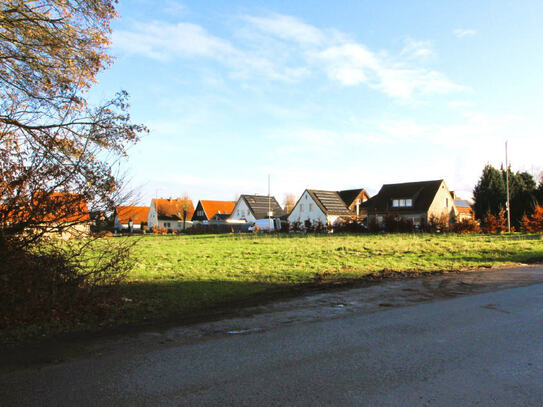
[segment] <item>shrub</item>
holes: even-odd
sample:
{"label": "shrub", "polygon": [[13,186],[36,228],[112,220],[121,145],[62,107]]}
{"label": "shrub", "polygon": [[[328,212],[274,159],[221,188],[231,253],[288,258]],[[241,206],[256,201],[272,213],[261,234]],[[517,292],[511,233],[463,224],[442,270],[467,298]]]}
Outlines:
{"label": "shrub", "polygon": [[300,232],[302,228],[301,227],[301,222],[297,221],[293,221],[291,225],[291,230],[294,232]]}
{"label": "shrub", "polygon": [[112,242],[109,238],[107,242],[95,241],[100,246],[90,249],[88,244],[80,242],[62,243],[51,242],[31,249],[5,246],[0,246],[0,254],[3,260],[0,265],[0,329],[29,324],[66,324],[96,318],[102,318],[121,301],[114,289],[132,266],[132,262],[126,255],[132,244],[116,239]]}
{"label": "shrub", "polygon": [[463,219],[463,220],[455,222],[452,226],[452,231],[456,233],[478,233],[482,232],[480,227],[479,222],[473,219]]}
{"label": "shrub", "polygon": [[483,220],[481,226],[481,230],[485,233],[489,233],[493,234],[507,232],[507,221],[505,215],[505,209],[501,209],[497,216],[492,214],[493,213],[488,213]]}
{"label": "shrub", "polygon": [[315,225],[315,232],[318,233],[324,233],[326,232],[326,228],[323,222],[319,220],[318,220]]}
{"label": "shrub", "polygon": [[533,214],[530,216],[524,215],[521,221],[521,229],[523,232],[532,233],[543,232],[543,207],[538,205],[535,209]]}
{"label": "shrub", "polygon": [[447,214],[443,213],[439,216],[431,215],[430,216],[427,223],[425,226],[426,231],[433,233],[437,233],[446,232],[449,230],[449,218]]}
{"label": "shrub", "polygon": [[400,216],[392,214],[386,214],[384,221],[384,228],[385,232],[390,233],[411,233],[415,231],[415,228],[413,223],[410,219],[406,219]]}

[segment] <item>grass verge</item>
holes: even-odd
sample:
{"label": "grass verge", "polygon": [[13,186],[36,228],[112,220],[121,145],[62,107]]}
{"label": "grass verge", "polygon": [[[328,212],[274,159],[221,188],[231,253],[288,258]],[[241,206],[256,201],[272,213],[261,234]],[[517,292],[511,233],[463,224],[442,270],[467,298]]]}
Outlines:
{"label": "grass verge", "polygon": [[[95,330],[105,327],[143,324],[152,322],[189,320],[243,304],[253,303],[299,292],[310,287],[347,284],[377,278],[401,276],[415,276],[430,272],[451,271],[509,265],[543,259],[543,241],[540,235],[457,235],[400,234],[392,235],[256,235],[148,236],[139,239],[132,253],[136,264],[121,287],[123,302],[105,318],[89,318],[87,322],[74,327],[52,327],[51,332]],[[103,239],[97,244],[107,244],[108,239]],[[37,328],[26,327],[31,334]]]}

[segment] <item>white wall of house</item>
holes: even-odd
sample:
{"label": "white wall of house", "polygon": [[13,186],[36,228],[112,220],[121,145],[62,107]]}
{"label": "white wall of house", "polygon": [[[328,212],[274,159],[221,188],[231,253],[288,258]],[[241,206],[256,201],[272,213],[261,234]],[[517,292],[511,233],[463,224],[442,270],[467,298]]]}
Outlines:
{"label": "white wall of house", "polygon": [[458,213],[453,199],[449,190],[447,186],[444,181],[443,181],[430,206],[428,213],[428,220],[431,215],[433,215],[438,217],[444,214],[452,218],[452,217]]}
{"label": "white wall of house", "polygon": [[[154,202],[151,202],[150,208],[148,216],[148,220],[147,220],[149,230],[155,226],[158,228],[165,228],[173,230],[182,231],[183,229],[183,220],[176,220],[158,219],[157,212],[155,207]],[[184,224],[185,224],[185,229],[192,227],[193,223],[192,221],[186,220]]]}
{"label": "white wall of house", "polygon": [[240,220],[244,219],[248,221],[246,222],[252,223],[256,221],[256,219],[253,215],[251,211],[245,201],[245,200],[240,198],[236,204],[232,213],[230,217],[231,220]]}
{"label": "white wall of house", "polygon": [[304,192],[291,212],[288,218],[288,223],[300,222],[302,227],[304,222],[309,219],[314,226],[319,220],[325,226],[329,223],[333,223],[337,218],[337,216],[329,217],[323,212],[307,191]]}
{"label": "white wall of house", "polygon": [[[128,223],[121,223],[117,214],[115,217],[114,224],[114,228],[117,230],[121,230],[130,228]],[[133,230],[140,230],[141,228],[141,223],[133,223]]]}
{"label": "white wall of house", "polygon": [[150,230],[153,227],[158,225],[157,211],[156,210],[155,205],[153,201],[151,201],[150,209],[148,215],[148,226]]}

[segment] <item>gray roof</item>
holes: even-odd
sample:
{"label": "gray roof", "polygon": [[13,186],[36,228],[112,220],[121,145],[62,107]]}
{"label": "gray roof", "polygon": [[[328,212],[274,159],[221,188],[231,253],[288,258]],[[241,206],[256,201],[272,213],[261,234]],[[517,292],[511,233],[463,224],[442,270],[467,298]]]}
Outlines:
{"label": "gray roof", "polygon": [[455,199],[454,202],[456,207],[465,207],[469,208],[471,207],[469,203],[465,200],[459,199]]}
{"label": "gray roof", "polygon": [[[434,180],[430,181],[413,182],[396,184],[387,184],[383,185],[378,194],[374,196],[362,204],[363,208],[367,209],[369,213],[376,212],[385,212],[392,210],[395,212],[424,212],[428,211],[443,180]],[[392,207],[392,201],[395,199],[412,199],[413,203],[413,207]]]}
{"label": "gray roof", "polygon": [[353,214],[347,207],[345,203],[337,191],[310,190],[308,189],[307,191],[323,212],[328,215],[344,215],[348,216]]}
{"label": "gray roof", "polygon": [[286,214],[285,213],[275,198],[276,197],[270,196],[271,197],[260,195],[241,195],[240,198],[244,200],[255,218],[258,219],[264,219],[268,217],[268,211],[270,207],[273,217],[280,217]]}

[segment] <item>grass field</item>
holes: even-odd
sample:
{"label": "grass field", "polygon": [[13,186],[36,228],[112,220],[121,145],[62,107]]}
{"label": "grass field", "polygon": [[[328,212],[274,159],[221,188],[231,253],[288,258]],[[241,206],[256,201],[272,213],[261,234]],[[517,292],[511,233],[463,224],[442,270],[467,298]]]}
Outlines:
{"label": "grass field", "polygon": [[122,288],[123,294],[128,299],[117,317],[128,322],[186,316],[213,308],[240,302],[260,296],[269,296],[270,292],[280,294],[301,286],[327,283],[334,284],[360,279],[383,272],[425,272],[494,266],[543,259],[543,241],[540,235],[489,236],[485,235],[370,235],[270,235],[143,236],[137,243],[133,254],[138,261]]}

